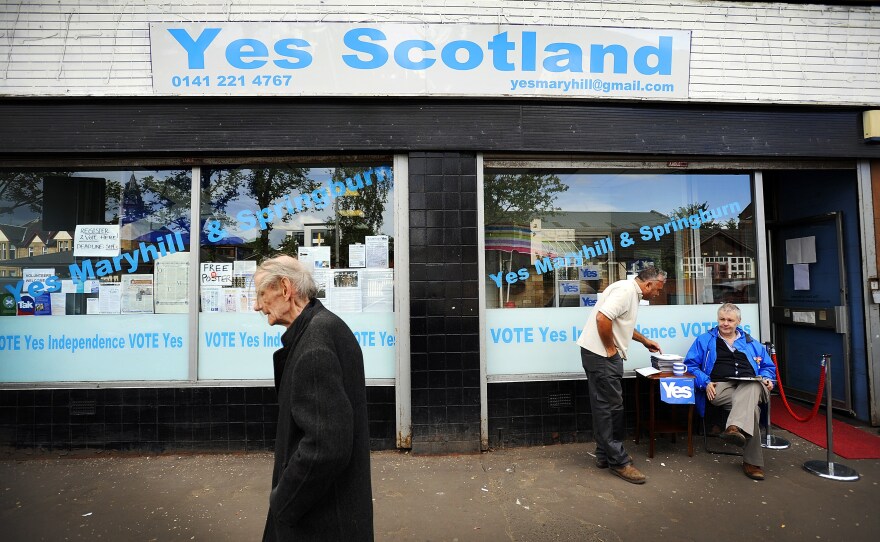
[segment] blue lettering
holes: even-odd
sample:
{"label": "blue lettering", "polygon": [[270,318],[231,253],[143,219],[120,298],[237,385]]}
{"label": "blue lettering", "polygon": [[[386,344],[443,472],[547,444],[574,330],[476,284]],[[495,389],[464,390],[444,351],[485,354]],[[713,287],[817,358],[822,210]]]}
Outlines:
{"label": "blue lettering", "polygon": [[627,49],[621,45],[617,44],[610,45],[606,47],[598,45],[591,45],[590,56],[590,71],[593,73],[605,73],[604,67],[605,63],[605,56],[610,53],[613,59],[614,73],[627,73]]}
{"label": "blue lettering", "polygon": [[[571,43],[553,43],[544,48],[545,52],[553,52],[566,51],[566,53],[547,57],[543,62],[544,69],[550,72],[561,72],[565,71],[578,72],[583,72],[582,50],[578,45]],[[566,65],[560,65],[561,61],[566,61]]]}
{"label": "blue lettering", "polygon": [[47,293],[52,293],[60,291],[62,287],[61,281],[58,276],[53,275],[47,278],[46,283],[47,287]]}
{"label": "blue lettering", "polygon": [[[647,75],[659,74],[662,75],[670,75],[672,70],[672,37],[668,36],[660,36],[658,47],[648,46],[644,46],[636,50],[633,60],[636,70],[640,73]],[[657,60],[655,66],[650,66],[648,62],[650,56],[655,56]]]}
{"label": "blue lettering", "polygon": [[515,43],[511,42],[507,39],[507,31],[493,36],[492,40],[488,43],[488,47],[493,53],[493,65],[496,70],[503,71],[514,71],[515,65],[508,61],[508,52],[515,49]]}
{"label": "blue lettering", "polygon": [[9,285],[5,286],[8,291],[14,296],[16,303],[20,302],[21,298],[22,291],[24,286],[23,280],[19,280],[15,286]]}
{"label": "blue lettering", "polygon": [[309,41],[300,39],[290,38],[280,40],[274,44],[274,50],[278,55],[289,58],[296,59],[295,62],[281,59],[273,61],[276,66],[286,69],[300,69],[308,67],[312,63],[313,57],[309,52],[300,50],[297,47],[310,47]]}
{"label": "blue lettering", "polygon": [[395,49],[394,58],[396,63],[405,69],[414,70],[421,70],[426,69],[433,65],[437,60],[423,57],[421,61],[414,61],[410,59],[409,52],[413,49],[419,49],[423,51],[431,51],[435,50],[434,45],[427,41],[421,40],[407,40],[400,43]]}
{"label": "blue lettering", "polygon": [[[466,40],[457,40],[449,43],[441,50],[441,57],[445,65],[452,69],[457,70],[465,71],[473,69],[477,67],[482,63],[483,57],[483,51],[476,43]],[[456,57],[456,52],[461,49],[465,49],[468,53],[468,59],[463,62],[459,62]]]}
{"label": "blue lettering", "polygon": [[236,216],[241,228],[246,230],[256,227],[256,219],[252,211],[246,210],[241,210]]}
{"label": "blue lettering", "polygon": [[369,28],[356,28],[347,32],[344,36],[343,41],[345,46],[354,51],[367,54],[371,56],[370,60],[363,60],[357,55],[342,55],[343,61],[350,67],[357,69],[374,69],[382,66],[388,61],[388,52],[381,46],[363,41],[359,38],[363,37],[378,41],[383,41],[387,39],[384,33],[378,30]]}
{"label": "blue lettering", "polygon": [[90,260],[81,261],[81,266],[77,266],[75,263],[70,265],[69,269],[72,281],[76,284],[82,284],[87,279],[95,279],[95,274]]}
{"label": "blue lettering", "polygon": [[522,54],[521,67],[522,71],[536,71],[536,32],[522,32]]}
{"label": "blue lettering", "polygon": [[190,36],[184,29],[168,29],[168,31],[183,48],[187,51],[189,69],[205,69],[205,58],[204,53],[207,48],[217,36],[221,30],[220,28],[205,28],[194,42]]}
{"label": "blue lettering", "polygon": [[232,66],[239,69],[255,69],[263,66],[268,62],[265,60],[259,60],[245,61],[246,58],[250,58],[267,57],[268,51],[267,46],[258,40],[252,39],[238,39],[230,43],[226,50],[226,58],[228,63]]}

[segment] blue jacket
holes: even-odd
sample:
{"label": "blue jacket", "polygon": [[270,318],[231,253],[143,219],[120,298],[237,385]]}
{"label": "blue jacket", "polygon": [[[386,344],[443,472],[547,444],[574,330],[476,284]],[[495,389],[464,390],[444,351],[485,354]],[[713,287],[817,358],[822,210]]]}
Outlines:
{"label": "blue jacket", "polygon": [[[697,391],[695,400],[698,411],[701,416],[705,415],[706,390],[717,356],[716,347],[718,335],[718,326],[696,338],[685,359],[687,370],[696,377],[695,384]],[[734,343],[734,347],[746,355],[754,370],[756,375],[772,380],[776,379],[776,370],[771,358],[763,344],[738,327],[739,336]]]}

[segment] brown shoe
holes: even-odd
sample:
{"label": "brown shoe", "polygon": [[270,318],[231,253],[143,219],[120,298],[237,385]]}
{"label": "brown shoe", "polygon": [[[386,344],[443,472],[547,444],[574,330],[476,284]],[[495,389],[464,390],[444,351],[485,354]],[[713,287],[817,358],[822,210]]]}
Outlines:
{"label": "brown shoe", "polygon": [[643,474],[631,464],[628,464],[622,467],[616,466],[610,468],[611,472],[621,478],[633,484],[644,484],[646,480],[646,476]]}
{"label": "brown shoe", "polygon": [[727,429],[719,435],[724,441],[735,445],[739,447],[744,447],[746,443],[746,439],[745,435],[741,432],[737,426],[733,425],[727,427]]}
{"label": "brown shoe", "polygon": [[754,480],[764,480],[765,476],[762,467],[750,464],[743,462],[743,470],[746,476]]}

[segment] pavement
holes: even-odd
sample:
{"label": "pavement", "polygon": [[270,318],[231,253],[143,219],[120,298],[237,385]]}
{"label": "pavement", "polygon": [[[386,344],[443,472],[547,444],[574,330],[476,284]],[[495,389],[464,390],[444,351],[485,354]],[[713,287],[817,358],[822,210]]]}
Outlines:
{"label": "pavement", "polygon": [[[502,449],[474,455],[420,456],[394,451],[372,453],[375,532],[377,540],[460,541],[663,541],[824,540],[854,542],[880,540],[880,460],[835,460],[862,475],[855,483],[818,478],[801,467],[806,460],[825,460],[827,451],[780,429],[775,433],[792,441],[791,449],[765,452],[767,480],[757,482],[743,476],[740,457],[709,454],[698,446],[694,457],[688,458],[685,439],[658,439],[655,457],[648,460],[646,439],[627,446],[638,467],[649,476],[645,485],[632,485],[594,466],[593,443]],[[0,538],[6,542],[82,540],[119,541],[164,541],[168,540],[241,541],[260,540],[267,510],[272,458],[270,453],[214,453],[145,455],[126,452],[34,452],[0,449]]]}

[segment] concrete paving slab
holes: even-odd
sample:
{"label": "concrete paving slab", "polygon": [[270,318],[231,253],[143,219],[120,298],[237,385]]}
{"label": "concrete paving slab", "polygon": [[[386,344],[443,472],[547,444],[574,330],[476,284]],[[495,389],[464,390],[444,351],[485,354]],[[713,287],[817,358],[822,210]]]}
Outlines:
{"label": "concrete paving slab", "polygon": [[[602,541],[809,540],[876,541],[880,535],[880,460],[838,460],[861,473],[859,482],[837,482],[820,478],[802,469],[805,460],[826,458],[826,451],[785,431],[777,432],[793,442],[789,450],[765,451],[767,481],[755,482],[742,475],[740,458],[709,454],[700,449],[689,459],[683,439],[674,444],[658,438],[655,458],[646,459],[647,444],[628,445],[638,467],[649,476],[646,485],[632,485],[593,465],[592,443],[496,450],[482,454],[451,456],[417,456],[393,451],[372,453],[376,539],[436,541],[532,541],[555,540]],[[113,452],[30,453],[6,449],[0,456],[0,538],[8,542],[80,540],[137,541],[191,540],[228,541],[260,540],[266,512],[272,458],[270,453],[143,455]]]}

